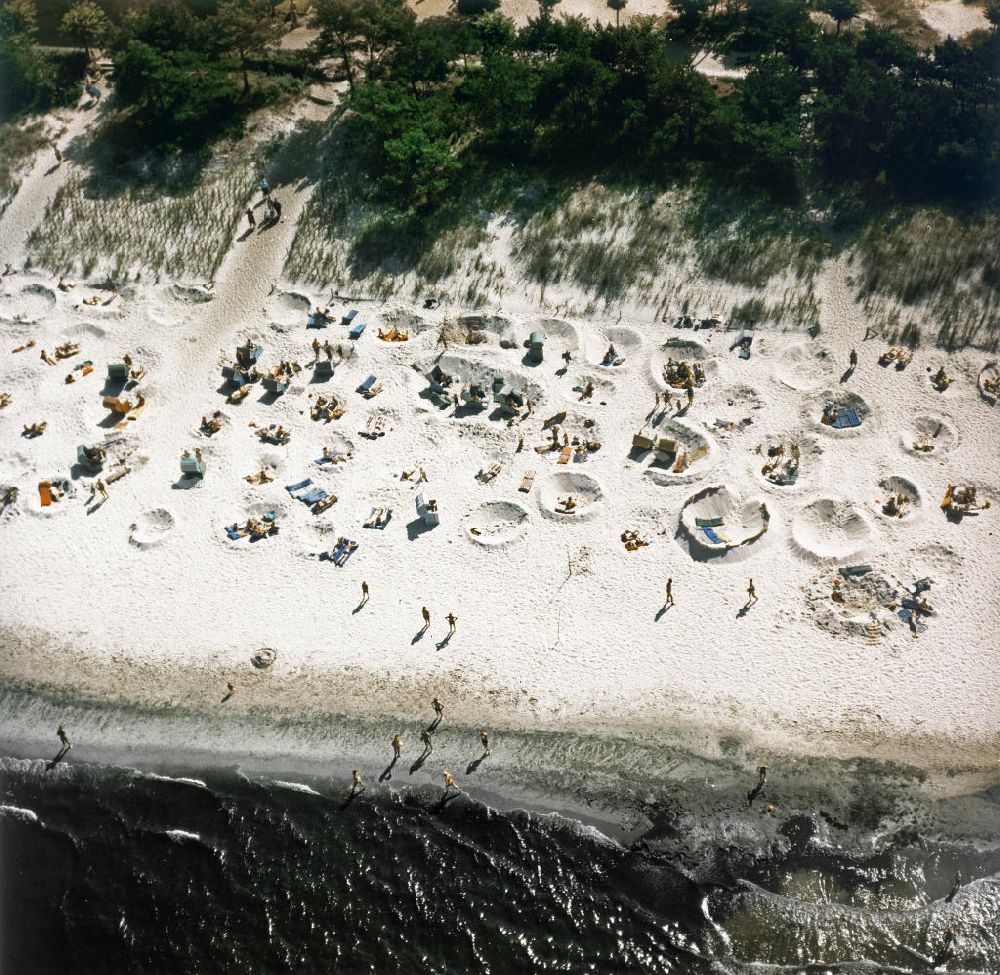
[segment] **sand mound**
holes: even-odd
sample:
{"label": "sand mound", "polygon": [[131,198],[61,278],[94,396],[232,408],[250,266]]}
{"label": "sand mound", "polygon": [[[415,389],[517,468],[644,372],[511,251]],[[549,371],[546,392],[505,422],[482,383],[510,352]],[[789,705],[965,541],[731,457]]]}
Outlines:
{"label": "sand mound", "polygon": [[409,308],[397,305],[392,305],[380,310],[380,317],[385,324],[394,326],[399,330],[405,330],[410,332],[411,336],[418,334],[428,328],[430,324],[421,316],[414,312]]}
{"label": "sand mound", "polygon": [[828,349],[807,343],[797,343],[786,349],[778,359],[774,367],[774,376],[778,381],[792,389],[799,390],[815,388],[825,383],[835,368],[831,353]]}
{"label": "sand mound", "polygon": [[903,430],[900,438],[903,449],[910,455],[926,459],[943,459],[959,444],[959,436],[957,430],[949,421],[937,416],[919,415],[911,420]]}
{"label": "sand mound", "polygon": [[478,544],[486,546],[498,546],[518,540],[524,536],[527,526],[528,512],[514,502],[486,502],[465,515],[462,522],[466,537]]}
{"label": "sand mound", "polygon": [[855,561],[866,553],[874,540],[875,532],[870,522],[854,504],[846,499],[830,498],[820,498],[805,505],[792,520],[791,533],[793,548],[799,555],[812,561]]}
{"label": "sand mound", "polygon": [[147,549],[159,546],[163,543],[175,524],[174,516],[167,510],[162,508],[148,510],[142,513],[130,527],[129,532],[129,540],[131,544],[141,549]]}
{"label": "sand mound", "polygon": [[737,496],[725,485],[705,488],[688,498],[681,510],[678,527],[678,537],[687,542],[689,552],[694,559],[702,560],[747,550],[766,536],[771,515],[761,499],[745,499]]}
{"label": "sand mound", "polygon": [[642,339],[638,332],[629,328],[619,326],[609,328],[600,333],[590,336],[586,341],[584,348],[584,353],[588,361],[594,365],[602,366],[609,345],[614,345],[617,356],[625,359],[621,366],[608,366],[604,368],[624,368],[634,364],[634,360],[641,350],[642,346]]}
{"label": "sand mound", "polygon": [[[546,517],[568,522],[588,520],[596,514],[603,494],[600,484],[595,479],[584,473],[568,471],[555,473],[542,481],[537,490],[537,496],[540,509]],[[563,514],[563,501],[568,497],[572,497],[576,503],[573,514]]]}
{"label": "sand mound", "polygon": [[198,304],[207,302],[212,300],[214,296],[212,292],[200,285],[195,285],[173,284],[169,290],[171,295],[175,300],[186,303]]}
{"label": "sand mound", "polygon": [[[922,493],[914,482],[904,477],[893,475],[881,479],[878,483],[882,493],[878,501],[874,504],[874,508],[878,515],[890,522],[897,522],[907,520],[913,516],[922,503]],[[903,495],[910,500],[908,504],[904,505],[899,516],[885,513],[883,509],[889,494],[896,495]]]}
{"label": "sand mound", "polygon": [[575,327],[570,323],[561,319],[549,318],[537,318],[528,320],[525,324],[525,333],[524,340],[528,338],[533,331],[541,331],[545,337],[547,354],[550,350],[557,358],[564,351],[576,352],[579,347],[579,336]]}
{"label": "sand mound", "polygon": [[107,334],[106,328],[94,322],[88,321],[84,322],[80,322],[69,327],[65,331],[66,336],[71,339],[104,338]]}

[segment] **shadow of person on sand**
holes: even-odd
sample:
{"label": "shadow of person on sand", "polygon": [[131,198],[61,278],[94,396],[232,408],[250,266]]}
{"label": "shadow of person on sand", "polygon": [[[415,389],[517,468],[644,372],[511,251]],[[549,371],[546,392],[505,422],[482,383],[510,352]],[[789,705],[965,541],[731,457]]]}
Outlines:
{"label": "shadow of person on sand", "polygon": [[461,794],[458,792],[449,792],[444,794],[434,806],[430,810],[432,814],[437,814],[443,811],[450,802],[457,798]]}
{"label": "shadow of person on sand", "polygon": [[425,751],[414,761],[410,767],[409,774],[412,775],[422,767],[431,753],[430,751],[425,749]]}
{"label": "shadow of person on sand", "polygon": [[737,612],[736,617],[739,619],[741,619],[748,615],[749,611],[753,606],[755,602],[749,601],[741,607]]}
{"label": "shadow of person on sand", "polygon": [[46,765],[46,771],[51,771],[65,758],[69,751],[69,746],[62,746],[54,758],[49,761]]}
{"label": "shadow of person on sand", "polygon": [[411,645],[415,644],[421,640],[427,632],[430,626],[425,624],[414,636],[411,640]]}
{"label": "shadow of person on sand", "polygon": [[663,604],[657,612],[654,617],[654,621],[658,622],[673,606],[673,604]]}
{"label": "shadow of person on sand", "polygon": [[237,238],[237,242],[245,242],[254,232],[254,227],[250,226]]}
{"label": "shadow of person on sand", "polygon": [[846,383],[852,376],[855,370],[854,366],[850,366],[841,376],[839,380],[841,384]]}
{"label": "shadow of person on sand", "polygon": [[466,774],[471,774],[478,770],[487,755],[483,754],[469,763],[466,769]]}
{"label": "shadow of person on sand", "polygon": [[392,771],[398,759],[398,756],[394,756],[392,760],[380,775],[378,781],[382,782],[390,780],[392,775]]}
{"label": "shadow of person on sand", "polygon": [[449,633],[447,636],[436,644],[436,648],[439,650],[443,649],[448,646],[452,638],[453,634]]}
{"label": "shadow of person on sand", "polygon": [[338,810],[343,811],[349,808],[357,798],[365,790],[355,789],[352,788],[346,799],[339,805]]}

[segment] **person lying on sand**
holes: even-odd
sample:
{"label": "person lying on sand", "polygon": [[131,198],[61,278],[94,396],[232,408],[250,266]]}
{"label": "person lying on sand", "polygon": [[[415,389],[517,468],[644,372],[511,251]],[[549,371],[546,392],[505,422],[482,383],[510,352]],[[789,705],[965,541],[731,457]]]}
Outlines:
{"label": "person lying on sand", "polygon": [[91,296],[93,297],[83,299],[83,304],[90,306],[95,306],[99,304],[100,300],[99,296]]}
{"label": "person lying on sand", "polygon": [[64,292],[67,292],[73,288],[74,284],[65,280],[62,276],[60,276],[57,285],[58,289]]}
{"label": "person lying on sand", "polygon": [[40,354],[41,360],[50,365],[55,365],[57,361],[50,356],[45,349],[41,349]]}

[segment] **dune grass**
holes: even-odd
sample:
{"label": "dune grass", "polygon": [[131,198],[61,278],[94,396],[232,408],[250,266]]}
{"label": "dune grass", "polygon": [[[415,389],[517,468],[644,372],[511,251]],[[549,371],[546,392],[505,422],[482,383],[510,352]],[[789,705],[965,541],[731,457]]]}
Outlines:
{"label": "dune grass", "polygon": [[37,120],[10,122],[0,125],[0,214],[1,216],[16,194],[24,173],[31,165],[37,152],[47,144],[48,140],[43,122]]}
{"label": "dune grass", "polygon": [[961,216],[939,210],[920,209],[915,211],[897,213],[873,223],[861,234],[851,256],[859,298],[876,326],[899,336],[907,328],[911,336],[924,322],[933,324],[925,337],[949,348],[975,343],[995,350],[1000,342],[1000,222],[992,213]]}
{"label": "dune grass", "polygon": [[89,275],[96,270],[119,277],[143,272],[164,273],[173,277],[212,276],[226,254],[255,184],[262,161],[271,150],[267,144],[251,138],[217,148],[210,158],[177,156],[136,159],[127,171],[110,172],[96,164],[73,174],[54,197],[28,241],[30,260],[56,272]]}

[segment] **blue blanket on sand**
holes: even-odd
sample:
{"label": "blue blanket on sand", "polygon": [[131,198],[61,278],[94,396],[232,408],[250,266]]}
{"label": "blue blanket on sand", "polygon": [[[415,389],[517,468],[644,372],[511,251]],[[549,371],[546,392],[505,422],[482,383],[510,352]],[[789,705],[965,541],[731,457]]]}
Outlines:
{"label": "blue blanket on sand", "polygon": [[713,528],[705,526],[701,526],[701,529],[706,536],[713,544],[724,545],[725,541],[715,532]]}

